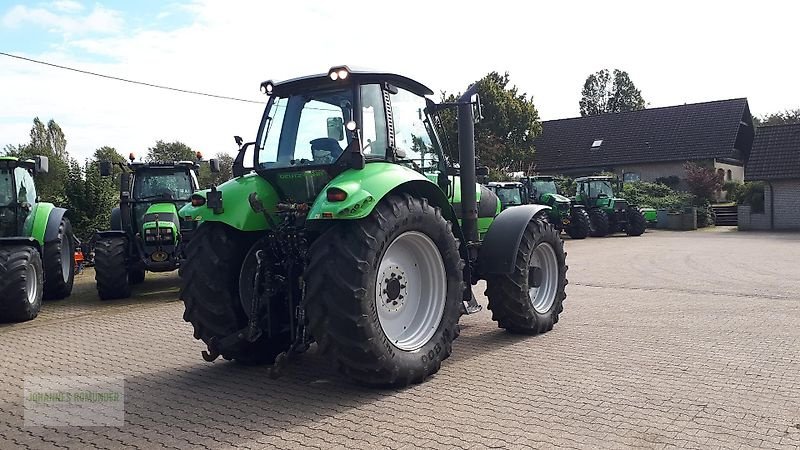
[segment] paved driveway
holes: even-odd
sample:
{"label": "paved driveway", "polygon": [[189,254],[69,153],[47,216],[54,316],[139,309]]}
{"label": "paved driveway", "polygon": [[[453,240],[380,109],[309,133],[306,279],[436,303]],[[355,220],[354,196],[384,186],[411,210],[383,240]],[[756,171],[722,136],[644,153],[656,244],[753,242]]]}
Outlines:
{"label": "paved driveway", "polygon": [[[206,364],[199,355],[204,346],[193,339],[191,327],[183,321],[175,275],[150,275],[133,300],[102,303],[96,297],[91,270],[79,277],[72,299],[46,304],[40,317],[29,323],[0,326],[0,448],[103,448],[270,447],[425,448],[654,447],[795,448],[800,443],[800,234],[741,233],[720,229],[687,233],[649,232],[641,238],[614,237],[567,242],[570,268],[566,310],[553,332],[537,337],[511,336],[497,329],[487,313],[462,318],[463,330],[442,370],[426,383],[403,390],[378,391],[355,386],[339,377],[312,349],[279,380],[268,379],[266,368],[246,367],[220,360]],[[22,387],[26,376],[83,374],[125,376],[126,422],[124,427],[59,428],[23,426]]]}

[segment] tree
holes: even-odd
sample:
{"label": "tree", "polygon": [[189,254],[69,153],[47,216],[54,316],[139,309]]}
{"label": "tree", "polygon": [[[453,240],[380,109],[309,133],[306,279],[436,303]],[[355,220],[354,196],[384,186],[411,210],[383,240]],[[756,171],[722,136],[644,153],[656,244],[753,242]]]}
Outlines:
{"label": "tree", "polygon": [[613,70],[613,79],[607,68],[587,76],[582,92],[582,97],[579,103],[581,116],[590,116],[613,112],[631,111],[644,109],[646,105],[640,90],[635,87],[627,72],[616,69]]}
{"label": "tree", "polygon": [[800,108],[770,114],[759,117],[753,117],[754,125],[758,126],[792,124],[800,123]]}
{"label": "tree", "polygon": [[[541,131],[540,118],[533,102],[525,93],[520,93],[516,86],[510,86],[510,79],[508,71],[502,75],[497,72],[491,72],[476,82],[481,101],[483,118],[475,127],[476,149],[481,163],[486,165],[495,173],[505,173],[513,171],[528,171],[534,163],[534,139]],[[449,110],[441,114],[444,138],[452,147],[447,157],[453,162],[458,162],[458,155],[455,146],[457,142],[457,128],[455,111]],[[443,93],[443,101],[450,102],[455,101],[459,95],[447,95]]]}
{"label": "tree", "polygon": [[696,204],[698,206],[704,205],[713,201],[716,192],[722,188],[723,180],[721,176],[712,168],[699,165],[688,161],[684,166],[687,184],[690,192],[695,196]]}
{"label": "tree", "polygon": [[71,169],[69,156],[66,150],[67,141],[64,133],[60,126],[52,119],[45,125],[37,116],[33,121],[29,143],[15,146],[7,145],[4,150],[7,155],[27,159],[39,155],[49,157],[49,173],[35,176],[37,188],[37,193],[42,200],[58,204],[65,204],[67,199],[65,189],[69,179]]}
{"label": "tree", "polygon": [[201,189],[205,189],[209,188],[213,185],[217,186],[222,183],[233,178],[232,169],[234,158],[230,155],[226,153],[218,153],[215,157],[219,160],[220,166],[220,171],[217,173],[212,173],[208,164],[201,164],[198,175],[198,182]]}
{"label": "tree", "polygon": [[196,154],[189,146],[178,141],[167,143],[161,140],[158,140],[155,146],[148,149],[148,153],[146,159],[149,162],[164,162],[183,161],[188,160],[193,162],[196,158]]}

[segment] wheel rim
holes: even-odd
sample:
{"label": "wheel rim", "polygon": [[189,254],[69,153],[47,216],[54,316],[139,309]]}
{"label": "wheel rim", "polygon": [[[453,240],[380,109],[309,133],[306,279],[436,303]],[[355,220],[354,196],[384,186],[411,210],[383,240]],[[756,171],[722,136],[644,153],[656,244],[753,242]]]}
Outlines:
{"label": "wheel rim", "polygon": [[71,247],[68,242],[62,242],[61,251],[61,261],[62,277],[64,282],[67,283],[69,280],[69,275],[72,264],[72,256]]}
{"label": "wheel rim", "polygon": [[535,311],[541,314],[547,313],[551,309],[556,297],[558,289],[558,280],[559,274],[557,257],[553,248],[549,243],[543,242],[534,248],[530,259],[529,268],[529,288],[528,293],[529,299]]}
{"label": "wheel rim", "polygon": [[38,296],[39,287],[38,282],[37,271],[33,265],[28,265],[26,268],[26,285],[27,299],[30,304],[34,304]]}
{"label": "wheel rim", "polygon": [[375,299],[380,324],[385,335],[398,348],[405,351],[413,351],[423,346],[433,337],[441,322],[446,304],[447,282],[443,259],[435,243],[423,233],[412,231],[399,235],[389,246],[382,257],[377,273]]}

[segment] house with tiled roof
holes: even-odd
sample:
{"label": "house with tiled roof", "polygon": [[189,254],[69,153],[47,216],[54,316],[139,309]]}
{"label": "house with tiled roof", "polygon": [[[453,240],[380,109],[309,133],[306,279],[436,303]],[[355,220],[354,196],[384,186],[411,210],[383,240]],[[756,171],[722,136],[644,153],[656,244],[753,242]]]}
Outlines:
{"label": "house with tiled roof", "polygon": [[764,181],[764,206],[763,214],[753,213],[748,206],[739,208],[740,229],[787,229],[800,230],[800,123],[758,127],[750,156],[746,166],[745,181]]}
{"label": "house with tiled roof", "polygon": [[745,177],[744,167],[750,153],[754,136],[753,122],[746,97],[733,99],[557,120],[542,122],[542,134],[535,140],[536,156],[535,172],[545,174],[577,176],[605,172],[614,172],[626,181],[655,181],[671,177],[684,187],[684,164],[689,161],[715,168],[728,180],[743,181]]}

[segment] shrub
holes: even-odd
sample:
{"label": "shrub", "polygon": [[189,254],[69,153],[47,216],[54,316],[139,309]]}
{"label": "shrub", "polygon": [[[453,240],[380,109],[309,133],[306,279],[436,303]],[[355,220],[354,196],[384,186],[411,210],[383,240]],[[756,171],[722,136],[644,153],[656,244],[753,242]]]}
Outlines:
{"label": "shrub", "polygon": [[697,226],[701,228],[713,225],[715,224],[715,220],[716,218],[710,203],[705,203],[696,207],[697,213]]}
{"label": "shrub", "polygon": [[559,194],[568,197],[573,197],[576,195],[577,185],[574,179],[569,177],[561,177],[555,179],[555,181]]}
{"label": "shrub", "polygon": [[688,161],[684,166],[686,174],[686,180],[690,191],[695,197],[697,207],[713,201],[716,192],[722,188],[722,178],[715,172],[713,168],[702,166]]}
{"label": "shrub", "polygon": [[743,184],[737,181],[728,181],[723,184],[722,188],[726,193],[726,200],[733,202],[738,202],[738,198],[740,194],[739,192],[742,188]]}
{"label": "shrub", "polygon": [[648,207],[658,209],[665,209],[676,210],[684,208],[692,203],[692,199],[690,195],[683,193],[677,192],[668,186],[660,183],[653,183],[638,181],[625,183],[624,182],[622,195],[630,204],[642,207]]}
{"label": "shrub", "polygon": [[735,201],[739,204],[747,205],[751,206],[751,211],[754,213],[764,213],[764,182],[745,182],[737,191],[737,195]]}
{"label": "shrub", "polygon": [[664,177],[660,177],[656,178],[655,183],[665,185],[671,188],[676,189],[680,183],[679,177],[673,175],[673,176]]}

